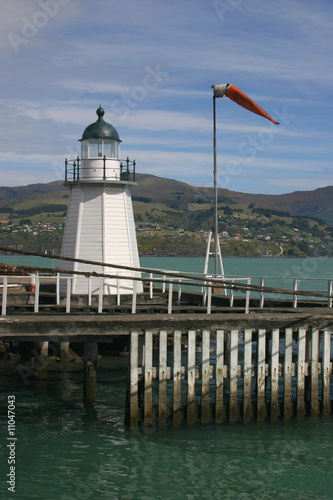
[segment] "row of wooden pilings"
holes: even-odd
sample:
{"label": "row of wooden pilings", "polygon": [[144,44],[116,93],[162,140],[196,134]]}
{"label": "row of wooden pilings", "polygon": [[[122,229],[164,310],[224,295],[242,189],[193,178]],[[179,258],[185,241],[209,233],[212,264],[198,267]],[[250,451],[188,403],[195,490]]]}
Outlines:
{"label": "row of wooden pilings", "polygon": [[299,328],[295,331],[291,328],[281,329],[268,330],[216,330],[160,332],[145,331],[145,333],[132,331],[130,335],[130,361],[127,406],[127,419],[130,427],[136,429],[140,424],[147,428],[157,424],[161,429],[169,421],[178,426],[183,421],[193,425],[197,420],[204,424],[214,420],[216,424],[241,422],[248,423],[253,419],[264,421],[267,417],[274,422],[280,418],[288,419],[292,416],[302,417],[307,414],[316,415],[320,413],[328,416],[332,411],[332,331],[326,330]]}

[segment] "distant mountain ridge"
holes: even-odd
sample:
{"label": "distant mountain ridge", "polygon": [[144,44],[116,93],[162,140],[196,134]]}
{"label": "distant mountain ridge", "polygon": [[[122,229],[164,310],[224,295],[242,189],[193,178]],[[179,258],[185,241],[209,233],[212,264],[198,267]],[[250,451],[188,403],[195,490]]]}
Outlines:
{"label": "distant mountain ridge", "polygon": [[[311,191],[300,191],[279,195],[250,194],[222,189],[218,190],[219,199],[232,204],[253,204],[257,207],[287,212],[292,216],[301,216],[316,217],[323,220],[328,224],[333,224],[333,185]],[[213,188],[205,188],[195,187],[179,181],[147,174],[137,174],[136,179],[139,185],[133,188],[133,196],[148,198],[154,202],[169,204],[176,203],[181,203],[185,205],[191,203],[202,203],[213,200]],[[68,194],[68,188],[64,187],[63,181],[54,181],[46,184],[41,183],[15,187],[0,187],[0,207],[28,200],[47,200],[48,196],[63,198]]]}

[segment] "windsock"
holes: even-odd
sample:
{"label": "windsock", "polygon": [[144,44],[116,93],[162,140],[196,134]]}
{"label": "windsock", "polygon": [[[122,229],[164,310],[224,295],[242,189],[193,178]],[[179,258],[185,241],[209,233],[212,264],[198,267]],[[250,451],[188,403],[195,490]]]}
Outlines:
{"label": "windsock", "polygon": [[227,97],[241,106],[250,111],[266,118],[278,126],[279,123],[271,117],[257,104],[233,84],[221,84],[219,85],[213,85],[214,95],[215,98],[223,97]]}

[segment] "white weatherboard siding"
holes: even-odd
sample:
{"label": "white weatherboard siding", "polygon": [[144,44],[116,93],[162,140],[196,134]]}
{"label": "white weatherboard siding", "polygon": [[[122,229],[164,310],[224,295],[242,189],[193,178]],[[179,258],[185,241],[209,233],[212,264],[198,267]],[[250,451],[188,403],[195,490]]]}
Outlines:
{"label": "white weatherboard siding", "polygon": [[[67,212],[64,234],[63,239],[62,251],[61,255],[64,256],[73,258],[75,255],[75,250],[76,236],[78,225],[78,218],[79,208],[81,197],[81,190],[78,186],[74,186],[70,191],[69,202]],[[73,263],[62,260],[61,267],[66,270],[73,270]]]}
{"label": "white weatherboard siding", "polygon": [[[64,236],[62,256],[71,257],[100,262],[135,267],[139,267],[139,260],[133,212],[130,191],[126,185],[106,183],[89,184],[81,183],[72,186]],[[120,270],[107,266],[99,266],[77,263],[73,264],[63,261],[63,268],[75,271],[84,271],[131,276],[140,276],[139,272],[134,273],[124,270]],[[84,294],[88,292],[88,279],[77,276],[73,281],[72,294]],[[133,290],[133,280],[119,279],[119,294],[131,294]],[[104,278],[104,294],[117,294],[117,280]],[[92,293],[98,293],[100,285],[100,278],[92,278]],[[141,282],[136,282],[137,292],[142,292],[142,286]],[[64,291],[64,283],[61,290]]]}

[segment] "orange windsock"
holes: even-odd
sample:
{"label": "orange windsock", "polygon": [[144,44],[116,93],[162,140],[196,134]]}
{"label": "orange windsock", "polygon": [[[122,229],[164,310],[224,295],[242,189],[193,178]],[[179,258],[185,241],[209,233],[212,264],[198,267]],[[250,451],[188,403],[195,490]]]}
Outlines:
{"label": "orange windsock", "polygon": [[264,117],[278,125],[279,123],[271,117],[257,104],[233,84],[225,84],[221,85],[213,85],[214,93],[214,97],[227,97],[235,102],[241,106],[254,113]]}

